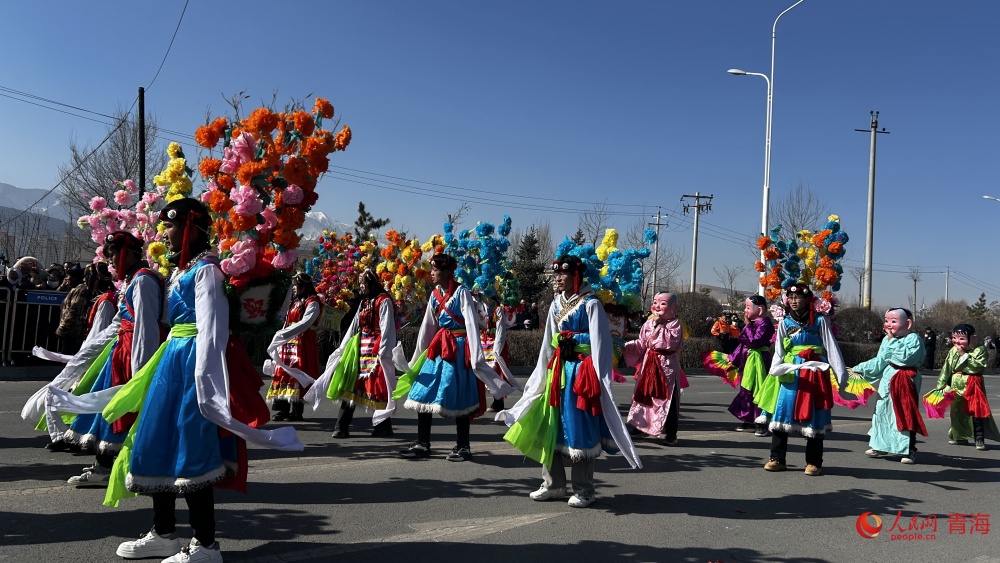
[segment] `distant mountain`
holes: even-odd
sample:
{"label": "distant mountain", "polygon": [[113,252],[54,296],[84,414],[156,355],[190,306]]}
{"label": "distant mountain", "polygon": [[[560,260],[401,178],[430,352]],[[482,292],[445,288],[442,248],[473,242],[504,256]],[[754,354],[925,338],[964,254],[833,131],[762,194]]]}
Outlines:
{"label": "distant mountain", "polygon": [[[35,225],[34,220],[36,217],[40,222],[41,230],[58,238],[62,237],[67,233],[67,229],[71,226],[68,221],[45,215],[40,213],[28,212],[26,215],[32,218],[31,225]],[[0,231],[5,231],[5,225],[9,220],[22,213],[23,208],[19,209],[5,206],[0,206]]]}
{"label": "distant mountain", "polygon": [[336,232],[338,235],[353,231],[353,226],[328,217],[325,213],[317,211],[306,213],[306,217],[303,226],[299,232],[304,240],[313,241],[317,239],[324,230]]}
{"label": "distant mountain", "polygon": [[59,190],[46,194],[47,190],[37,189],[26,189],[0,182],[0,201],[5,207],[22,210],[42,199],[32,210],[32,212],[68,222],[69,214],[68,209],[61,203]]}

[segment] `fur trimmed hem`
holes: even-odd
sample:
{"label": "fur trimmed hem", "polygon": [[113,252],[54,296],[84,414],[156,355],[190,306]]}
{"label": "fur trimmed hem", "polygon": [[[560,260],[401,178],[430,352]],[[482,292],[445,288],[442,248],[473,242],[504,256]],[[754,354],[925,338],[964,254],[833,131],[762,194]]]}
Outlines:
{"label": "fur trimmed hem", "polygon": [[113,442],[101,441],[98,445],[97,450],[99,454],[110,454],[115,455],[119,453],[122,449],[123,443],[117,442]]}
{"label": "fur trimmed hem", "polygon": [[768,429],[772,432],[776,431],[788,433],[797,432],[807,438],[816,438],[824,435],[832,430],[832,425],[828,424],[821,429],[790,423],[783,423],[775,421],[771,421]]}
{"label": "fur trimmed hem", "polygon": [[187,494],[212,485],[235,472],[235,467],[227,463],[218,468],[200,476],[189,478],[161,477],[152,477],[138,476],[128,473],[126,480],[126,487],[128,491],[135,493],[150,493],[171,492],[179,494]]}
{"label": "fur trimmed hem", "polygon": [[404,404],[404,408],[415,411],[419,413],[428,413],[437,414],[446,418],[455,418],[467,415],[479,410],[479,405],[475,405],[463,410],[458,410],[444,409],[441,405],[416,402],[408,398]]}
{"label": "fur trimmed hem", "polygon": [[573,462],[578,462],[587,459],[597,458],[603,450],[601,442],[596,445],[587,449],[580,449],[572,448],[562,445],[557,445],[556,451],[567,457]]}
{"label": "fur trimmed hem", "polygon": [[92,449],[98,441],[96,435],[92,434],[81,434],[69,428],[63,435],[62,440],[70,444],[76,445],[83,449]]}
{"label": "fur trimmed hem", "polygon": [[756,424],[766,424],[770,423],[768,415],[764,414],[761,414],[752,421]]}

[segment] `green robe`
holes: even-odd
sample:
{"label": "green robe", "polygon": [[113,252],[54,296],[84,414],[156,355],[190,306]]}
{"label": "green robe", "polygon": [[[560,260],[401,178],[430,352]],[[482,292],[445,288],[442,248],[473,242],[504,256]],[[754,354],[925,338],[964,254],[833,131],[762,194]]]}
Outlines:
{"label": "green robe", "polygon": [[[876,357],[855,366],[852,370],[876,387],[879,397],[872,420],[872,427],[868,433],[871,437],[869,444],[872,449],[899,455],[909,455],[909,431],[898,431],[894,406],[890,394],[891,379],[899,372],[893,365],[919,367],[924,362],[925,350],[921,337],[915,333],[911,333],[901,338],[883,339]],[[920,396],[921,378],[919,374],[913,378],[916,385],[918,401]]]}
{"label": "green robe", "polygon": [[[988,364],[988,355],[984,346],[979,346],[967,353],[961,353],[957,347],[952,347],[947,354],[941,369],[936,388],[941,389],[949,388],[956,393],[950,407],[951,426],[949,430],[949,439],[970,441],[974,439],[972,416],[965,414],[963,394],[966,388],[968,374],[981,374]],[[994,420],[991,416],[986,423],[985,431],[988,438],[992,432],[992,439],[1000,441],[1000,433]]]}

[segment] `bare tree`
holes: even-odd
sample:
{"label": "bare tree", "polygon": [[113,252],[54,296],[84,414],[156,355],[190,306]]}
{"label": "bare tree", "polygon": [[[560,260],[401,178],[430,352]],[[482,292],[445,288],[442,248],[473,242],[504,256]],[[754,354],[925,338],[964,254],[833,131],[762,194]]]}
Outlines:
{"label": "bare tree", "polygon": [[918,266],[911,266],[907,275],[907,278],[913,282],[913,297],[911,310],[916,317],[918,307],[917,294],[917,285],[920,280],[921,282],[922,274],[922,269]]}
{"label": "bare tree", "polygon": [[[649,250],[658,252],[658,256],[652,256],[642,261],[643,281],[642,292],[640,296],[644,303],[651,297],[652,292],[662,289],[669,289],[676,285],[676,272],[683,261],[682,255],[674,248],[661,239],[659,243]],[[640,219],[633,222],[625,232],[624,240],[625,248],[638,249],[647,247],[644,231],[646,227],[645,219]],[[653,287],[653,277],[654,267],[656,271],[656,283],[657,287]]]}
{"label": "bare tree", "polygon": [[595,245],[599,244],[609,224],[609,220],[611,215],[608,207],[607,198],[601,202],[594,204],[592,210],[580,214],[579,221],[579,228],[583,233],[587,241]]}
{"label": "bare tree", "polygon": [[536,236],[538,237],[539,253],[539,257],[543,265],[548,265],[554,259],[555,247],[552,238],[550,223],[547,220],[539,223],[536,227]]}
{"label": "bare tree", "polygon": [[747,271],[744,266],[740,266],[736,267],[728,265],[724,265],[720,268],[712,268],[720,281],[727,290],[729,306],[732,307],[739,303],[739,295],[735,288],[737,281],[741,275]]}
{"label": "bare tree", "polygon": [[827,205],[818,194],[800,180],[796,187],[773,205],[770,214],[770,225],[782,225],[782,232],[787,239],[803,229],[814,230],[825,223],[825,218],[829,214]]}
{"label": "bare tree", "polygon": [[850,271],[852,275],[858,284],[858,305],[860,308],[862,301],[862,295],[865,276],[866,276],[864,267],[853,267]]}
{"label": "bare tree", "polygon": [[[105,144],[87,158],[94,148],[81,145],[75,140],[70,141],[70,159],[59,167],[59,173],[66,178],[60,189],[63,204],[71,213],[69,222],[75,222],[76,218],[89,212],[89,198],[99,196],[113,202],[113,194],[118,188],[115,183],[129,179],[138,180],[140,164],[138,126],[136,120],[130,120],[126,109],[119,107],[115,114],[115,124],[108,127],[111,135]],[[145,119],[146,145],[145,161],[148,180],[158,173],[166,166],[167,154],[157,142],[158,128],[154,117],[148,114]],[[192,161],[188,166],[197,168]],[[195,155],[188,155],[192,160]]]}
{"label": "bare tree", "polygon": [[452,223],[453,227],[457,227],[461,219],[464,215],[470,211],[470,205],[466,202],[462,202],[458,209],[453,213],[448,214],[447,217],[448,222]]}

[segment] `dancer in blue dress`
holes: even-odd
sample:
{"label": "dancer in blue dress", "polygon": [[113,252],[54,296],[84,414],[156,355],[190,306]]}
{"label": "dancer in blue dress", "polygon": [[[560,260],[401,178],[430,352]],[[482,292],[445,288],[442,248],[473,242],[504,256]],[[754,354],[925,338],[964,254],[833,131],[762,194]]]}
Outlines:
{"label": "dancer in blue dress", "polygon": [[763,467],[768,471],[785,471],[788,434],[794,431],[800,432],[806,439],[806,476],[820,476],[823,460],[823,440],[826,432],[832,429],[831,409],[833,405],[833,388],[830,376],[831,369],[837,380],[840,396],[846,401],[857,400],[854,395],[846,392],[848,372],[826,316],[813,310],[813,294],[808,284],[796,283],[785,289],[787,300],[787,315],[779,322],[774,354],[769,372],[770,376],[779,378],[780,385],[764,396],[758,405],[763,411],[759,421],[768,421],[772,437],[770,460]]}
{"label": "dancer in blue dress", "polygon": [[553,265],[557,295],[550,308],[538,361],[521,398],[512,408],[499,412],[495,418],[511,427],[504,438],[525,455],[542,464],[543,485],[529,495],[532,500],[543,501],[567,498],[564,457],[572,463],[571,480],[574,493],[567,503],[570,507],[583,508],[595,502],[594,470],[595,460],[603,451],[612,454],[621,451],[631,466],[642,467],[611,391],[612,337],[604,308],[582,276],[587,267],[576,256],[561,256]]}
{"label": "dancer in blue dress", "polygon": [[434,414],[456,419],[457,444],[446,458],[450,461],[468,461],[472,456],[469,437],[470,415],[481,408],[478,380],[496,397],[506,396],[514,389],[488,365],[481,350],[476,306],[469,290],[455,281],[454,272],[457,265],[454,257],[440,253],[431,259],[431,281],[436,286],[430,299],[417,339],[417,346],[409,366],[398,366],[407,373],[400,380],[393,395],[394,399],[407,397],[404,407],[418,412],[418,440],[400,453],[405,458],[424,458],[430,455],[430,433]]}

